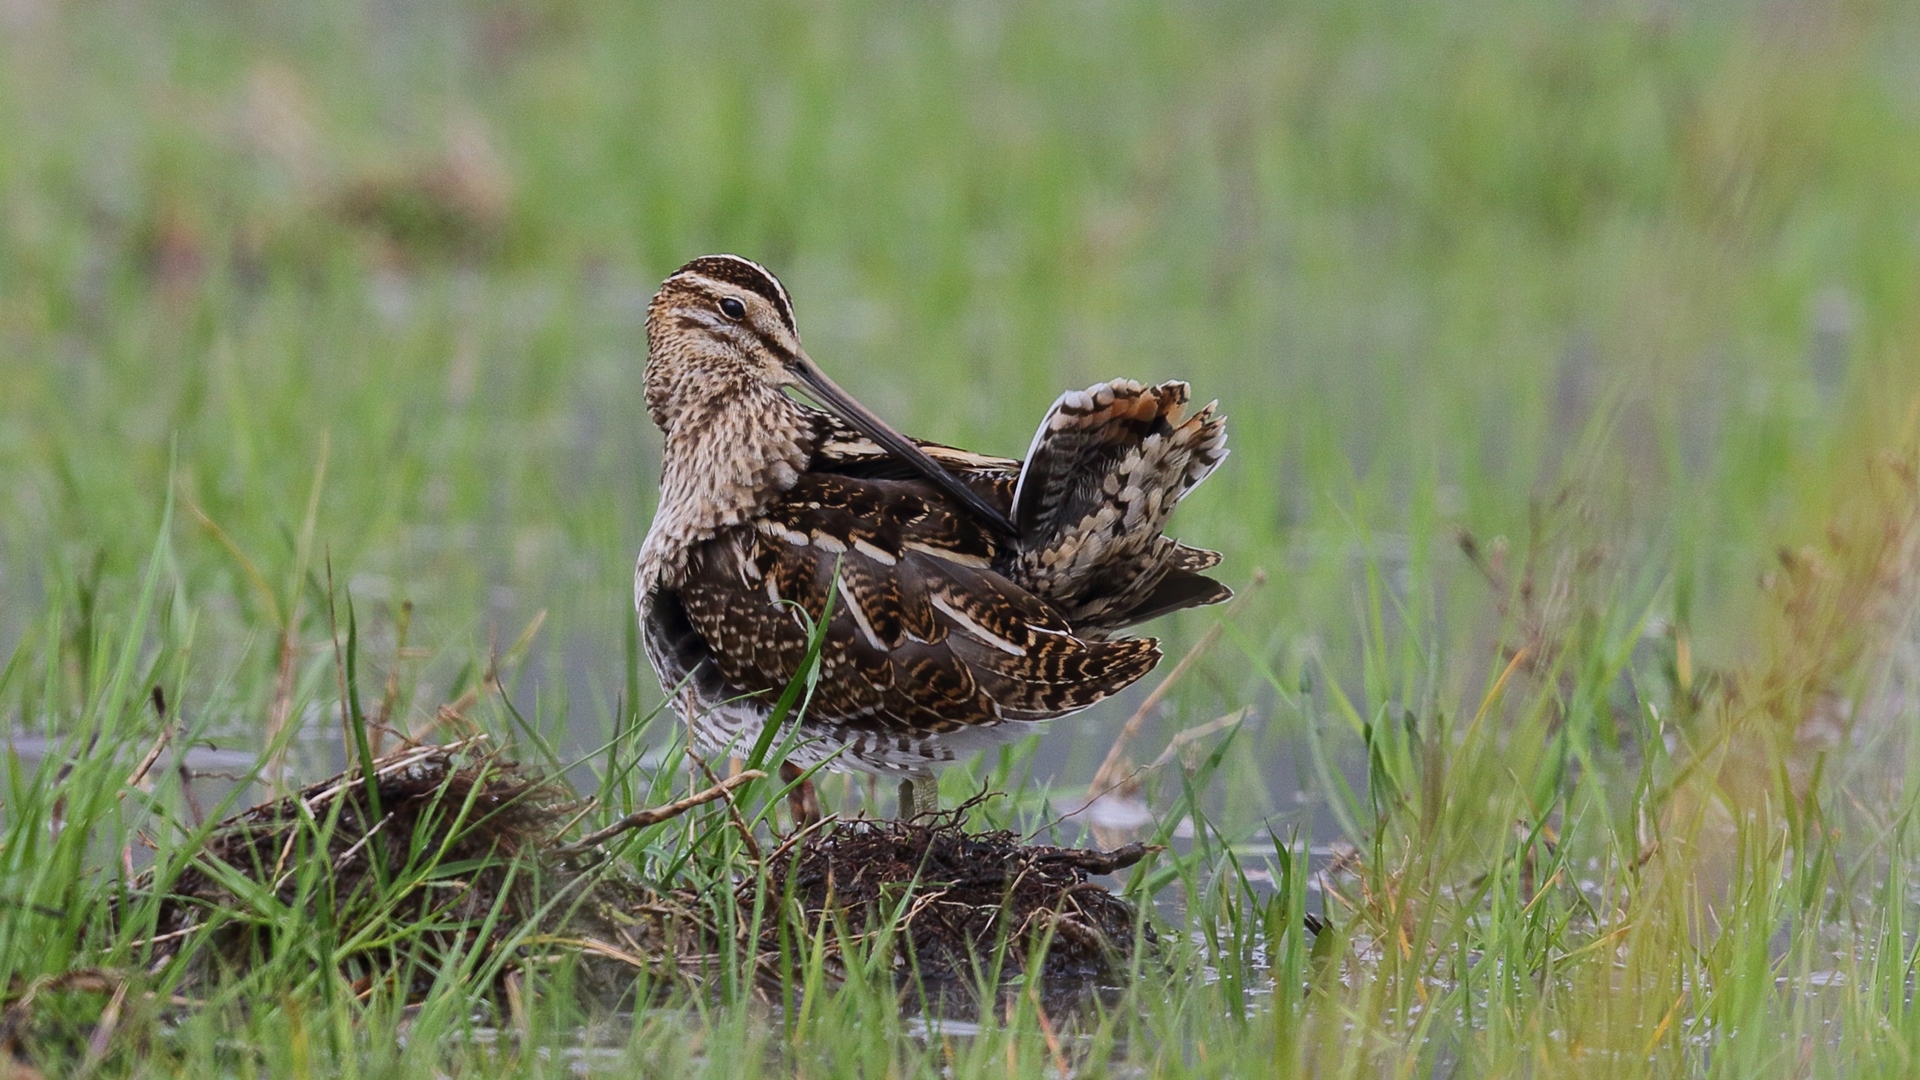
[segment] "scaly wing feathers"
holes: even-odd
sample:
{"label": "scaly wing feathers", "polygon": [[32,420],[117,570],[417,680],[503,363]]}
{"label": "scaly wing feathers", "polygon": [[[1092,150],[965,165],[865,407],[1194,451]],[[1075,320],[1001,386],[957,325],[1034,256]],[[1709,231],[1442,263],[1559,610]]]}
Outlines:
{"label": "scaly wing feathers", "polygon": [[1056,608],[994,570],[995,540],[978,522],[946,505],[917,482],[809,473],[759,520],[708,541],[697,553],[678,592],[690,623],[706,641],[725,681],[742,693],[778,690],[797,672],[805,652],[808,625],[833,605],[809,717],[853,729],[933,734],[1009,721],[1042,719],[1078,710],[1131,684],[1154,666],[1160,654],[1153,640],[1085,640]]}

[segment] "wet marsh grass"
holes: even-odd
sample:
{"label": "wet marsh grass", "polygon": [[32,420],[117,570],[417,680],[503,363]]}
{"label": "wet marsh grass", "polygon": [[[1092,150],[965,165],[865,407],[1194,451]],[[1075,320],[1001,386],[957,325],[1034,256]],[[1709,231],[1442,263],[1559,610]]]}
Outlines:
{"label": "wet marsh grass", "polygon": [[[0,27],[0,707],[12,745],[0,794],[0,1033],[58,1074],[565,1074],[576,1067],[698,1074],[1085,1074],[1904,1075],[1920,1050],[1914,1003],[1916,689],[1913,467],[1920,326],[1913,15],[1898,5],[1557,6],[1524,2],[1284,6],[779,4],[680,11],[563,0],[456,5],[191,8],[14,0]],[[183,971],[134,945],[152,930],[107,918],[143,866],[176,874],[225,815],[357,760],[341,736],[341,661],[354,657],[360,716],[445,740],[484,730],[535,767],[562,768],[604,821],[689,790],[634,637],[626,587],[657,467],[639,396],[640,307],[661,273],[716,248],[763,258],[794,288],[810,351],[878,410],[919,434],[1014,453],[1057,390],[1115,375],[1187,378],[1231,415],[1234,456],[1175,519],[1181,535],[1271,579],[1147,718],[1133,756],[1151,762],[1176,732],[1249,710],[1140,776],[1158,854],[1115,884],[1154,908],[1161,946],[1119,1003],[1069,1023],[1019,993],[975,1026],[938,1029],[900,1016],[883,950],[853,956],[831,992],[824,944],[795,941],[802,1007],[774,1013],[736,988],[614,1018],[579,1010],[564,969],[522,982],[515,1006],[476,1009],[474,955],[449,961],[413,1006],[332,975],[347,940],[294,908],[261,908],[276,958],[186,1001]],[[948,801],[999,787],[976,821],[1082,840],[1084,788],[1136,698],[947,777]],[[740,832],[711,809],[638,833],[621,857],[641,875],[725,874]],[[191,775],[208,743],[265,764],[264,781]],[[1177,656],[1214,623],[1198,614],[1159,627]],[[171,747],[136,791],[126,782],[167,725]],[[861,806],[862,785],[834,782],[833,805]]]}

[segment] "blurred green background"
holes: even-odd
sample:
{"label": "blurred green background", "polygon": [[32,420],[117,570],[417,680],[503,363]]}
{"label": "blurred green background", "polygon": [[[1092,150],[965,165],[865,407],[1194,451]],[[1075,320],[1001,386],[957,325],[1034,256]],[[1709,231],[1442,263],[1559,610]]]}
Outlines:
{"label": "blurred green background", "polygon": [[[1013,455],[1058,391],[1110,377],[1185,378],[1230,414],[1233,458],[1175,517],[1181,538],[1226,552],[1226,580],[1272,575],[1158,719],[1148,754],[1174,729],[1255,705],[1234,781],[1251,813],[1291,812],[1306,771],[1289,750],[1325,716],[1313,696],[1274,692],[1325,672],[1371,700],[1420,693],[1452,709],[1496,670],[1505,599],[1459,552],[1456,538],[1598,566],[1605,619],[1647,622],[1654,654],[1683,639],[1703,669],[1741,656],[1759,569],[1833,482],[1865,459],[1852,424],[1910,364],[1920,227],[1920,16],[1896,3],[1010,3],[629,5],[588,0],[160,4],[0,0],[0,650],[45,679],[87,681],[86,641],[128,606],[172,495],[166,634],[191,645],[177,699],[238,741],[260,731],[289,627],[298,709],[322,709],[335,693],[322,558],[356,611],[375,677],[395,672],[417,726],[546,611],[514,700],[580,751],[598,742],[633,686],[656,701],[651,674],[630,671],[630,569],[651,510],[659,443],[641,407],[644,305],[661,276],[695,254],[731,250],[767,263],[792,289],[808,350],[844,385],[913,434]],[[1138,695],[1053,727],[1041,760],[1082,783]],[[1203,611],[1161,624],[1176,654],[1218,618]]]}

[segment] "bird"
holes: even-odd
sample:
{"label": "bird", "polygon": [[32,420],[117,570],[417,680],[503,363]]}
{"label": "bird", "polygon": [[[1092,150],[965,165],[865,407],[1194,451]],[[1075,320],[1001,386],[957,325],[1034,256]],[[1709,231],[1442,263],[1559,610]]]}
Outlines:
{"label": "bird", "polygon": [[1187,383],[1114,380],[1062,394],[1045,414],[1023,460],[982,454],[903,435],[833,382],[803,349],[789,292],[766,267],[738,255],[695,257],[666,278],[648,306],[644,404],[664,438],[658,503],[635,564],[635,602],[645,651],[699,755],[745,757],[760,741],[781,693],[808,662],[810,636],[824,621],[810,695],[778,736],[790,746],[782,768],[796,826],[820,819],[809,778],[816,766],[898,779],[900,818],[938,809],[935,768],[1034,731],[1037,723],[1083,710],[1144,677],[1162,657],[1156,639],[1120,633],[1159,614],[1228,600],[1232,591],[1206,574],[1222,557],[1163,534],[1170,511],[1227,457],[1225,420],[1216,402],[1191,410]]}

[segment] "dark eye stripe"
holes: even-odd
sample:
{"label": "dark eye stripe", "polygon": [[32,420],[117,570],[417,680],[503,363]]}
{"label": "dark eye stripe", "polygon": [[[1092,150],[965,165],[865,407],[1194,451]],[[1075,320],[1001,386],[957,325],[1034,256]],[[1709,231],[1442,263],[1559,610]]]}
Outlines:
{"label": "dark eye stripe", "polygon": [[771,273],[752,261],[733,255],[710,255],[693,260],[677,270],[673,276],[689,273],[697,274],[718,282],[751,292],[764,298],[772,304],[789,331],[797,334],[792,306],[785,289]]}

